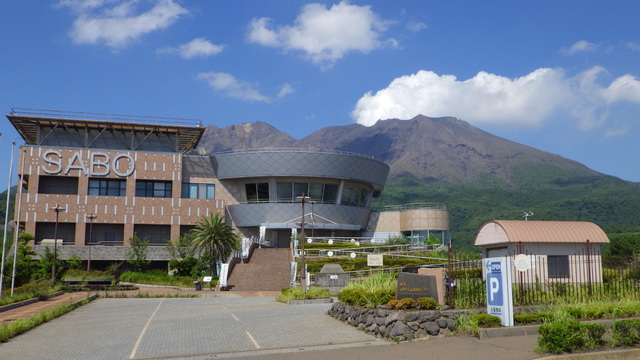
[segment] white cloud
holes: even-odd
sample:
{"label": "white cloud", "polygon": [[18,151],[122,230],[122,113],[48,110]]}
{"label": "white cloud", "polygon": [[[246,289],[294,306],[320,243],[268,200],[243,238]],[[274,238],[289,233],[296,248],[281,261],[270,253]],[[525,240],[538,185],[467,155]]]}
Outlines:
{"label": "white cloud", "polygon": [[352,5],[344,1],[329,8],[322,4],[314,3],[305,5],[295,21],[294,25],[273,26],[271,19],[265,17],[252,20],[249,26],[247,37],[248,41],[262,45],[301,52],[313,62],[319,64],[330,65],[352,51],[367,53],[386,44],[394,44],[394,41],[381,41],[380,36],[386,29],[387,23],[379,18],[368,6],[362,6]]}
{"label": "white cloud", "polygon": [[625,124],[616,128],[613,128],[608,130],[604,133],[604,137],[606,138],[619,136],[626,135],[629,131],[629,126]]}
{"label": "white cloud", "polygon": [[294,92],[295,90],[291,84],[287,83],[286,83],[281,86],[280,90],[277,95],[277,98],[282,98]]}
{"label": "white cloud", "polygon": [[585,40],[581,40],[573,44],[568,48],[561,48],[560,52],[567,55],[571,55],[580,52],[587,52],[596,50],[599,46],[595,44]]}
{"label": "white cloud", "polygon": [[62,0],[56,5],[71,8],[78,15],[69,34],[74,42],[80,44],[96,44],[103,43],[114,49],[121,49],[148,33],[169,27],[181,16],[189,12],[172,0],[154,0],[151,7],[145,10],[138,10],[140,1],[134,0]]}
{"label": "white cloud", "polygon": [[217,55],[224,50],[224,45],[216,45],[204,38],[197,38],[187,43],[183,44],[176,48],[170,47],[157,50],[158,53],[163,53],[178,54],[181,58],[190,59],[197,57],[205,57]]}
{"label": "white cloud", "polygon": [[236,79],[233,75],[227,73],[217,72],[210,72],[206,73],[201,73],[197,75],[197,79],[206,81],[211,88],[215,91],[223,94],[226,96],[238,99],[252,101],[271,103],[271,98],[262,94],[256,89],[256,85],[248,82]]}
{"label": "white cloud", "polygon": [[419,22],[409,22],[408,24],[407,22],[406,28],[410,31],[414,32],[418,32],[428,27],[427,26],[425,23]]}
{"label": "white cloud", "polygon": [[635,51],[640,51],[640,44],[638,43],[633,42],[629,42],[627,45],[627,49],[628,48]]}
{"label": "white cloud", "polygon": [[369,92],[359,99],[351,114],[357,123],[369,126],[375,124],[376,120],[394,118],[409,119],[419,114],[435,117],[454,116],[476,124],[484,124],[535,127],[550,119],[556,112],[563,111],[570,114],[577,119],[581,129],[587,130],[604,123],[608,118],[611,106],[618,102],[625,101],[640,104],[640,81],[631,75],[622,76],[613,80],[607,88],[600,85],[597,79],[607,71],[600,67],[594,67],[572,78],[567,77],[562,69],[540,68],[522,77],[512,79],[489,73],[481,72],[471,79],[460,81],[453,75],[439,75],[433,72],[421,70],[415,74],[400,77],[393,80],[386,88],[373,93]]}

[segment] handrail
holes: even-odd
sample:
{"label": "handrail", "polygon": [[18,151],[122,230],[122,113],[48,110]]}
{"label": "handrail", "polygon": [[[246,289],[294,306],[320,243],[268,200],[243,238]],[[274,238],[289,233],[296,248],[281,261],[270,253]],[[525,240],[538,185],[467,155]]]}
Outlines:
{"label": "handrail", "polygon": [[146,124],[159,124],[183,126],[192,126],[203,127],[202,120],[192,119],[144,116],[128,115],[84,112],[80,112],[52,110],[21,108],[12,108],[10,115],[25,116],[40,118],[50,118],[76,120],[109,121],[114,122],[136,122]]}
{"label": "handrail", "polygon": [[222,155],[236,153],[264,152],[285,152],[308,153],[324,153],[333,154],[346,155],[376,160],[377,159],[373,156],[352,152],[336,150],[324,149],[314,149],[310,148],[306,149],[298,148],[264,148],[260,149],[256,149],[234,150],[219,152],[212,154],[215,155]]}
{"label": "handrail", "polygon": [[447,210],[446,204],[438,203],[410,203],[412,204],[396,205],[387,205],[382,207],[382,212],[393,211],[418,210],[419,209],[445,210]]}

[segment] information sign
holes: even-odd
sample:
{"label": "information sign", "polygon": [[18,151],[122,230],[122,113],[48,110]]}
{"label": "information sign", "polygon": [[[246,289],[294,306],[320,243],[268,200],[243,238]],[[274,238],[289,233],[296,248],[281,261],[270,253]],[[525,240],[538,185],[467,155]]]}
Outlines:
{"label": "information sign", "polygon": [[513,305],[511,283],[511,265],[509,257],[495,257],[484,259],[486,274],[487,302],[487,313],[493,315],[500,317],[503,326],[514,326],[513,315]]}

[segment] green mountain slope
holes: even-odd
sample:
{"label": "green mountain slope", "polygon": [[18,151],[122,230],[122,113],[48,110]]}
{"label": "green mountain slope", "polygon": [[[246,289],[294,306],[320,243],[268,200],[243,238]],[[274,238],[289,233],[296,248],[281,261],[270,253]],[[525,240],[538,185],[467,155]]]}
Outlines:
{"label": "green mountain slope", "polygon": [[374,208],[380,208],[385,205],[418,202],[440,202],[446,204],[450,212],[453,246],[458,249],[473,250],[473,240],[478,229],[486,221],[497,219],[522,219],[524,212],[533,212],[532,220],[569,220],[594,222],[609,232],[623,231],[630,232],[639,230],[638,215],[640,208],[640,184],[628,182],[606,175],[573,177],[560,170],[528,168],[529,176],[519,173],[518,187],[514,189],[502,180],[492,175],[485,175],[470,183],[458,184],[439,181],[417,179],[409,175],[398,176],[388,182],[383,194],[374,203]]}

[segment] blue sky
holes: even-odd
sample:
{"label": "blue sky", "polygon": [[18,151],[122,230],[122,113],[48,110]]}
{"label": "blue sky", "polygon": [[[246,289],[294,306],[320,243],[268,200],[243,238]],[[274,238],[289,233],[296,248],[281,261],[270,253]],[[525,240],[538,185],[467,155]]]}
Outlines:
{"label": "blue sky", "polygon": [[[2,1],[0,29],[0,107],[5,115],[13,108],[26,108],[198,119],[218,127],[263,120],[298,139],[326,126],[339,126],[357,122],[368,126],[380,119],[397,118],[408,119],[416,115],[457,117],[493,134],[580,162],[595,170],[640,183],[640,25],[637,20],[640,9],[639,1],[385,1],[381,0],[338,2],[278,0],[262,1],[114,0],[62,0],[50,2]],[[22,142],[6,118],[0,122],[0,151],[7,155],[0,159],[0,168],[7,169],[11,141]],[[5,170],[0,183],[7,184]]]}

